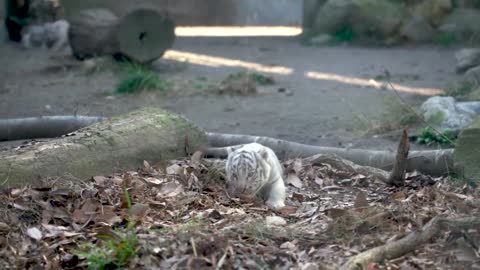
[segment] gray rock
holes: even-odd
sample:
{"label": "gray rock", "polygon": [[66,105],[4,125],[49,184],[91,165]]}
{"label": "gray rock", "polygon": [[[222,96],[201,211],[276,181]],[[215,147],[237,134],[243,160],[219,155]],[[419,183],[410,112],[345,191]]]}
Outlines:
{"label": "gray rock", "polygon": [[352,12],[354,7],[352,0],[329,0],[319,9],[315,19],[313,30],[317,33],[332,33],[340,29],[345,23]]}
{"label": "gray rock", "polygon": [[401,35],[411,41],[416,42],[427,42],[432,40],[436,33],[436,31],[424,17],[420,15],[414,15],[405,23],[401,29]]}
{"label": "gray rock", "polygon": [[350,22],[355,32],[360,34],[365,33],[373,33],[384,37],[388,37],[397,31],[400,26],[405,13],[403,5],[396,3],[383,0],[353,0],[354,6],[354,11],[350,17]]}
{"label": "gray rock", "polygon": [[319,8],[327,1],[325,0],[303,0],[303,27],[307,29],[308,29],[312,28],[315,21],[315,18]]}
{"label": "gray rock", "polygon": [[480,65],[480,49],[476,48],[466,48],[460,50],[455,53],[455,57],[457,61],[456,68],[457,73],[463,73],[469,69]]}
{"label": "gray rock", "polygon": [[315,36],[314,36],[309,40],[309,44],[315,46],[320,46],[327,45],[333,42],[334,41],[334,37],[332,35],[323,33],[325,34],[319,34]]}
{"label": "gray rock", "polygon": [[457,103],[453,97],[444,97],[436,96],[430,98],[422,104],[421,109],[422,114],[425,120],[436,127],[438,129],[443,130],[447,129],[456,130],[461,129],[471,124],[475,116],[478,115],[477,110],[480,109],[480,102],[467,102]]}
{"label": "gray rock", "polygon": [[445,19],[438,29],[442,32],[453,34],[458,38],[463,39],[469,38],[473,35],[477,35],[480,34],[480,10],[463,8],[459,8],[453,10]]}
{"label": "gray rock", "polygon": [[480,65],[475,67],[474,67],[467,70],[464,76],[464,77],[467,81],[476,85],[480,85]]}

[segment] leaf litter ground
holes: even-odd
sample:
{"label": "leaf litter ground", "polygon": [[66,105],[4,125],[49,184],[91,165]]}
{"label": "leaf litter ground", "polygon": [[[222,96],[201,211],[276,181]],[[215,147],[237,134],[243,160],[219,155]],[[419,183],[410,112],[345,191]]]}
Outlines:
{"label": "leaf litter ground", "polygon": [[[435,216],[456,217],[479,215],[480,197],[478,189],[460,185],[446,178],[433,178],[415,173],[409,174],[406,188],[391,188],[366,176],[338,170],[327,164],[313,165],[305,160],[298,159],[285,162],[288,188],[287,207],[274,212],[252,198],[230,198],[225,191],[223,161],[202,159],[196,154],[191,159],[171,161],[167,164],[151,165],[145,162],[144,167],[136,172],[128,172],[106,176],[96,176],[85,182],[50,180],[39,187],[7,189],[0,194],[0,269],[7,269],[217,269],[321,269],[325,265],[342,265],[348,258],[361,252],[401,238],[410,232],[420,228]],[[368,269],[480,269],[480,247],[479,227],[463,232],[445,232],[427,244],[400,258],[368,265]]]}

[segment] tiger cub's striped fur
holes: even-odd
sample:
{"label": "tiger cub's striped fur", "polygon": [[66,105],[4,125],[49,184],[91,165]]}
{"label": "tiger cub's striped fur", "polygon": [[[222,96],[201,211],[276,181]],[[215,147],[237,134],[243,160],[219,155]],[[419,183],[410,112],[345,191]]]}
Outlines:
{"label": "tiger cub's striped fur", "polygon": [[243,195],[254,195],[258,196],[264,200],[266,204],[273,208],[280,208],[285,206],[285,199],[286,195],[284,182],[282,177],[283,171],[280,163],[274,152],[269,148],[257,143],[250,143],[230,153],[228,157],[226,165],[227,183],[227,189],[230,195],[234,196]]}

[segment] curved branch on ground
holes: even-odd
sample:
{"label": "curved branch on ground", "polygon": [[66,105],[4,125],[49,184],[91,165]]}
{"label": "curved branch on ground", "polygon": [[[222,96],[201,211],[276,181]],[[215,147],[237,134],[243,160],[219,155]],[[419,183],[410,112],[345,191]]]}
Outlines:
{"label": "curved branch on ground", "polygon": [[[207,133],[210,147],[213,147],[206,152],[216,158],[228,156],[228,147],[233,146],[256,142],[269,147],[273,149],[280,159],[297,158],[304,158],[313,156],[317,154],[332,154],[353,162],[359,165],[373,167],[389,171],[392,168],[396,158],[396,153],[387,151],[383,151],[363,149],[350,149],[309,145],[282,140],[274,138],[233,134]],[[412,171],[416,170],[422,173],[437,176],[446,175],[453,171],[453,149],[441,149],[439,150],[411,151],[406,166],[407,171]]]}
{"label": "curved branch on ground", "polygon": [[363,252],[350,258],[340,269],[347,270],[367,269],[367,265],[370,263],[383,262],[381,261],[397,258],[415,250],[445,230],[464,230],[472,228],[478,228],[480,225],[480,217],[449,218],[435,217],[422,228],[409,234],[403,238]]}

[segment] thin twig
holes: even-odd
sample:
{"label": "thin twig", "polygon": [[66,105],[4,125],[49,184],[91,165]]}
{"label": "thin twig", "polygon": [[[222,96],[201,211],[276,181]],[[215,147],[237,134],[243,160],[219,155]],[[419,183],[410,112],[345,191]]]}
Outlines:
{"label": "thin twig", "polygon": [[193,237],[191,237],[190,240],[192,246],[193,252],[195,257],[199,257],[198,256],[196,248],[196,245]]}

